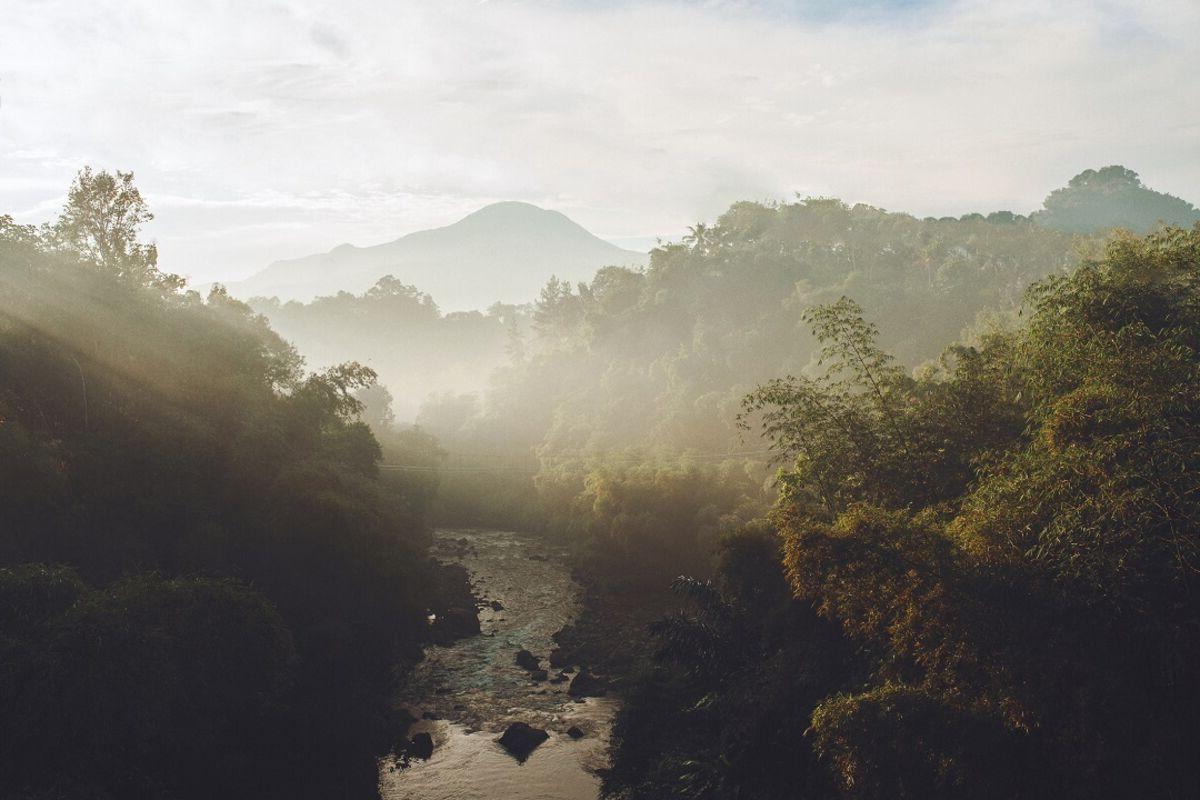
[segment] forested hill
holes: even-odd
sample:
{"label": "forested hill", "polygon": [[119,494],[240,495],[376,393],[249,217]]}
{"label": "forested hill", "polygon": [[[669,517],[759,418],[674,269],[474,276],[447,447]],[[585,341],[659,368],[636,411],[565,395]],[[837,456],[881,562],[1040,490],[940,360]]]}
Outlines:
{"label": "forested hill", "polygon": [[[465,434],[507,432],[516,443],[542,446],[544,454],[567,454],[639,446],[677,452],[692,448],[708,451],[736,450],[740,435],[733,424],[740,398],[759,381],[809,368],[815,345],[801,319],[805,308],[846,296],[854,298],[878,322],[883,342],[911,367],[936,356],[946,342],[957,340],[978,323],[980,313],[1011,314],[1030,282],[1065,269],[1076,259],[1074,237],[1017,217],[922,219],[827,198],[774,205],[736,203],[711,226],[697,225],[681,242],[654,249],[648,269],[604,268],[589,283],[550,282],[533,308],[532,331],[483,397],[478,418],[462,420]],[[452,443],[459,432],[445,429],[454,414],[428,403],[421,420]]]}
{"label": "forested hill", "polygon": [[385,754],[397,729],[388,723],[388,699],[398,671],[417,660],[441,586],[425,549],[430,538],[423,518],[427,494],[379,476],[380,445],[359,417],[354,393],[371,382],[371,371],[354,363],[307,374],[297,353],[246,306],[217,290],[203,298],[157,268],[154,246],[139,243],[138,228],[151,217],[129,174],[81,172],[58,223],[37,229],[0,218],[0,653],[0,796],[26,798],[160,798],[372,796],[377,782],[376,757]]}
{"label": "forested hill", "polygon": [[[1120,166],[1083,172],[1047,197],[1044,208],[1028,217],[1008,212],[925,219],[828,198],[777,204],[738,202],[711,224],[699,224],[677,242],[655,248],[645,269],[609,265],[576,281],[572,264],[520,305],[492,304],[486,312],[442,313],[429,286],[393,275],[358,296],[345,291],[304,304],[259,298],[251,302],[317,366],[357,358],[377,370],[395,398],[398,419],[411,420],[424,402],[421,420],[447,441],[492,439],[497,447],[542,448],[561,455],[638,445],[670,451],[735,449],[739,435],[730,421],[741,394],[761,380],[810,367],[813,343],[799,317],[805,308],[846,295],[856,300],[879,326],[883,344],[910,368],[938,355],[943,347],[996,317],[1012,313],[1028,284],[1073,265],[1080,249],[1093,249],[1113,225],[1145,231],[1160,221],[1188,225],[1200,215],[1189,203],[1146,188],[1136,174]],[[501,204],[458,224],[494,232],[500,226],[538,250],[526,206]]]}
{"label": "forested hill", "polygon": [[[287,319],[302,349],[341,319],[330,360],[360,337],[410,381],[429,367],[414,357],[440,336],[468,332],[456,346],[502,363],[481,392],[442,394],[420,409],[423,431],[394,427],[373,369],[351,361],[309,373],[296,350],[248,306],[218,289],[203,297],[158,268],[156,249],[138,237],[150,215],[129,174],[82,171],[57,222],[37,229],[0,216],[0,693],[0,795],[33,799],[371,796],[397,727],[388,702],[399,678],[443,624],[427,616],[453,602],[465,627],[479,631],[466,584],[429,560],[427,519],[537,531],[571,547],[584,592],[585,622],[559,637],[559,656],[624,681],[604,792],[619,798],[994,798],[1193,797],[1196,793],[1197,689],[1200,498],[1200,226],[1080,236],[1010,214],[927,220],[829,199],[736,204],[717,220],[655,250],[644,270],[608,265],[578,284],[550,279],[530,308],[496,306],[485,315],[445,315],[417,288],[386,278],[363,296],[263,308]],[[686,605],[649,626],[672,582]]]}
{"label": "forested hill", "polygon": [[1029,282],[1066,267],[1075,257],[1073,237],[1009,214],[928,220],[823,198],[783,204],[736,203],[712,225],[698,225],[681,242],[654,249],[647,268],[605,267],[585,281],[550,280],[531,307],[494,305],[486,312],[442,314],[431,296],[390,276],[360,296],[343,293],[304,304],[255,299],[251,304],[318,366],[357,357],[378,371],[395,396],[400,419],[409,418],[431,390],[441,395],[426,405],[422,420],[452,441],[461,425],[478,434],[473,405],[490,416],[492,434],[526,447],[543,441],[569,449],[647,443],[672,448],[729,446],[734,436],[730,412],[745,389],[775,374],[806,368],[813,345],[799,318],[806,306],[845,294],[856,298],[879,319],[885,340],[909,365],[937,355],[943,342],[959,338],[983,310],[1011,311]]}
{"label": "forested hill", "polygon": [[454,310],[484,309],[496,302],[513,303],[527,302],[552,273],[571,280],[587,279],[595,269],[610,264],[637,266],[646,262],[646,254],[625,250],[599,238],[559,212],[544,209],[525,203],[508,201],[489,205],[450,225],[435,229],[415,232],[387,243],[363,248],[344,243],[327,253],[276,262],[247,280],[228,285],[237,297],[272,296],[285,300],[305,300],[341,292],[363,292],[388,273],[433,295],[439,303]]}
{"label": "forested hill", "polygon": [[824,367],[812,374],[771,380],[747,397],[743,410],[780,455],[779,496],[766,519],[727,533],[716,545],[713,580],[676,580],[688,610],[653,625],[658,641],[654,666],[637,677],[617,724],[614,768],[605,778],[608,795],[633,800],[700,798],[890,800],[1193,797],[1200,783],[1197,754],[1200,694],[1189,673],[1200,653],[1197,559],[1200,555],[1200,413],[1195,390],[1200,374],[1200,227],[1163,229],[1143,239],[1118,234],[1101,255],[1036,285],[1027,295],[1025,325],[948,349],[941,369],[914,376],[878,347],[877,330],[849,298],[815,308],[806,317],[821,345]]}
{"label": "forested hill", "polygon": [[1072,178],[1067,186],[1054,190],[1046,199],[1042,209],[1033,215],[1034,220],[1048,227],[1071,232],[1090,233],[1119,226],[1137,233],[1148,233],[1160,224],[1188,227],[1200,220],[1200,210],[1187,200],[1146,187],[1136,172],[1118,164],[1098,169],[1088,169]]}

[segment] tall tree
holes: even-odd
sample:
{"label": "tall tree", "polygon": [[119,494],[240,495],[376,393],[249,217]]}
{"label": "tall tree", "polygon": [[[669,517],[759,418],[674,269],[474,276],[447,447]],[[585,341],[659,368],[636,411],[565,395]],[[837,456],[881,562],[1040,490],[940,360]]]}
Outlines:
{"label": "tall tree", "polygon": [[154,243],[142,243],[139,238],[142,226],[154,218],[133,179],[133,172],[96,172],[89,166],[79,172],[69,191],[67,200],[59,219],[50,232],[55,245],[74,253],[82,260],[91,262],[125,280],[172,289],[182,286],[182,278],[160,274],[157,268],[157,249]]}

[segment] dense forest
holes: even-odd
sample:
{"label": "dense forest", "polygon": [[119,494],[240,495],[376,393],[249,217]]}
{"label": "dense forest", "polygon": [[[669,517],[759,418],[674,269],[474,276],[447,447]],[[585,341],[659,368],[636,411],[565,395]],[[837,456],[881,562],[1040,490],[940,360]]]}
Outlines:
{"label": "dense forest", "polygon": [[1106,232],[1118,226],[1145,233],[1161,221],[1187,226],[1200,220],[1200,211],[1183,200],[1150,189],[1128,168],[1113,166],[1080,173],[1029,216],[1005,212],[925,219],[827,198],[807,198],[785,203],[738,202],[711,224],[699,223],[677,242],[659,244],[645,269],[607,267],[577,285],[552,278],[528,306],[494,306],[486,312],[440,314],[434,299],[389,276],[360,297],[345,293],[304,304],[257,298],[250,303],[319,364],[364,357],[393,392],[399,417],[408,417],[437,438],[459,468],[445,471],[434,514],[441,523],[540,529],[562,535],[597,559],[639,564],[655,585],[678,573],[683,552],[708,565],[718,532],[761,516],[772,500],[770,452],[736,423],[742,397],[763,381],[816,369],[820,348],[803,317],[810,308],[851,296],[879,329],[879,344],[909,369],[932,363],[949,343],[974,339],[1017,318],[1024,293],[1037,280],[1068,272],[1080,257],[1098,257]]}
{"label": "dense forest", "polygon": [[[352,363],[309,375],[296,352],[243,304],[216,290],[203,298],[157,268],[155,248],[137,240],[149,212],[129,174],[84,171],[79,177],[58,222],[36,230],[0,216],[0,634],[0,793],[9,798],[328,797],[376,788],[375,756],[385,753],[395,732],[386,697],[430,635],[425,616],[441,595],[467,591],[426,558],[428,487],[380,480],[380,446],[359,414],[355,393],[373,382],[371,370]],[[408,437],[415,456],[433,444]]]}
{"label": "dense forest", "polygon": [[637,682],[620,723],[609,790],[626,798],[671,797],[1190,797],[1200,788],[1195,747],[1200,701],[1189,672],[1197,657],[1197,461],[1200,233],[1200,228],[1115,237],[1102,256],[1035,285],[1027,295],[1025,325],[949,348],[935,366],[913,375],[878,347],[878,331],[848,298],[817,307],[806,315],[820,344],[823,367],[817,374],[775,379],[745,397],[742,421],[762,430],[781,458],[780,495],[767,519],[722,539],[713,581],[678,580],[691,608],[657,625],[658,663]]}
{"label": "dense forest", "polygon": [[556,459],[635,445],[672,452],[744,449],[733,421],[740,396],[761,381],[808,366],[815,343],[801,319],[804,308],[852,296],[881,329],[881,344],[910,367],[937,356],[945,346],[992,317],[1014,313],[1029,283],[1067,269],[1106,231],[1118,226],[1145,234],[1161,222],[1188,227],[1200,219],[1200,211],[1184,200],[1145,187],[1136,173],[1120,165],[1084,171],[1047,196],[1042,209],[1025,216],[1007,211],[927,219],[826,198],[806,198],[784,204],[737,203],[711,224],[699,223],[680,239],[654,248],[647,269],[607,267],[583,284],[552,279],[526,306],[494,304],[485,311],[441,313],[434,298],[390,275],[361,296],[343,292],[306,303],[252,297],[248,302],[312,362],[325,367],[353,359],[373,367],[393,394],[398,418],[419,421],[448,442],[461,433],[456,450],[512,451],[537,446]]}
{"label": "dense forest", "polygon": [[[651,584],[663,587],[682,567],[703,573],[719,532],[760,517],[771,502],[772,455],[760,440],[737,424],[742,398],[758,384],[782,374],[801,374],[818,367],[819,345],[804,319],[809,308],[852,296],[879,325],[881,342],[911,368],[931,360],[948,344],[1015,318],[1023,291],[1037,279],[1067,271],[1082,251],[1097,247],[1099,240],[1074,237],[1010,215],[926,221],[827,198],[775,205],[739,202],[711,226],[697,225],[681,242],[656,248],[645,272],[606,267],[589,283],[572,287],[552,279],[533,306],[531,331],[481,396],[440,396],[425,403],[417,422],[467,463],[530,465],[536,477],[497,470],[492,488],[478,474],[446,474],[442,487],[446,522],[543,527],[593,551],[588,563],[638,564]],[[699,561],[681,566],[680,557]]]}
{"label": "dense forest", "polygon": [[925,219],[827,198],[742,204],[652,251],[646,269],[606,267],[574,286],[552,278],[531,304],[444,315],[423,291],[389,276],[368,291],[296,303],[236,300],[218,286],[204,297],[164,270],[138,232],[151,216],[129,173],[80,172],[58,221],[37,228],[0,217],[0,524],[0,790],[17,798],[370,797],[377,789],[376,762],[406,731],[389,700],[429,641],[465,632],[430,627],[430,614],[474,604],[463,574],[430,558],[432,525],[525,530],[568,550],[586,592],[582,619],[558,636],[561,658],[605,672],[622,697],[602,791],[613,798],[1068,798],[1197,796],[1200,697],[1189,678],[1200,651],[1197,572],[1200,477],[1200,225],[1192,205],[1147,189],[1127,168],[1081,173],[1037,211]]}

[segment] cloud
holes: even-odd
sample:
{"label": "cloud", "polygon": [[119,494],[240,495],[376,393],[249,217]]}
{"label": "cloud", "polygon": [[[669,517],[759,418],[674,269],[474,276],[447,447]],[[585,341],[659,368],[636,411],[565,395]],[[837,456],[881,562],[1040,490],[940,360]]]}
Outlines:
{"label": "cloud", "polygon": [[1200,7],[1190,0],[953,1],[569,2],[565,0],[245,4],[222,0],[170,4],[100,0],[90,4],[47,1],[0,20],[0,192],[11,210],[30,216],[55,206],[79,165],[133,169],[159,212],[153,228],[165,265],[207,278],[241,275],[270,261],[350,241],[367,244],[448,221],[491,199],[515,198],[559,208],[600,234],[615,237],[679,234],[688,222],[712,217],[733,200],[818,192],[926,215],[1037,206],[1047,191],[1085,167],[1124,162],[1156,187],[1193,199],[1200,180],[1200,94],[1193,90],[1200,54],[1188,35],[1200,27]]}

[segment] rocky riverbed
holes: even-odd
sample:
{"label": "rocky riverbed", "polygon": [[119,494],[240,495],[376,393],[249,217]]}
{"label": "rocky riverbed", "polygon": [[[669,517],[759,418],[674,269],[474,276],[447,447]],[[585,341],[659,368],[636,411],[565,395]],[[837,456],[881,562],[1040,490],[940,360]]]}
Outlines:
{"label": "rocky riverbed", "polygon": [[468,569],[477,598],[480,633],[442,645],[430,645],[397,703],[418,720],[410,730],[409,758],[399,754],[382,761],[380,779],[381,796],[389,800],[461,800],[500,798],[516,800],[595,800],[600,786],[596,771],[606,766],[607,744],[616,701],[606,693],[603,676],[580,670],[578,664],[549,663],[555,645],[553,635],[574,621],[579,613],[579,587],[572,578],[565,553],[549,548],[534,538],[501,531],[439,531],[434,554]]}

